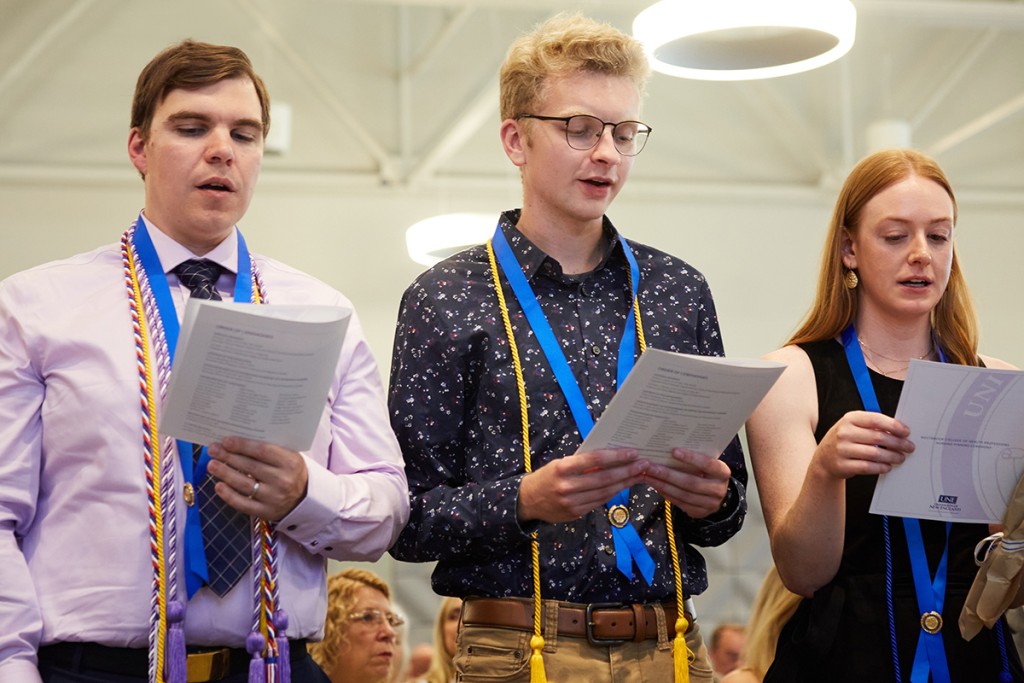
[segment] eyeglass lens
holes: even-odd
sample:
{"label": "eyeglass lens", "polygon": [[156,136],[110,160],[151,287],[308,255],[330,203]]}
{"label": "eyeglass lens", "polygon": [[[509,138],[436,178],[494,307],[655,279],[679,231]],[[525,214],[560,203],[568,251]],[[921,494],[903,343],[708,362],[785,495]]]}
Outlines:
{"label": "eyeglass lens", "polygon": [[385,621],[394,629],[404,624],[404,620],[398,614],[391,612],[383,612],[379,610],[372,609],[350,615],[351,619],[362,622],[368,625],[372,625],[378,627],[383,625]]}
{"label": "eyeglass lens", "polygon": [[[589,115],[577,115],[569,118],[566,122],[566,136],[568,144],[574,149],[581,150],[589,150],[597,145],[607,124],[597,118]],[[633,121],[627,121],[616,124],[612,129],[612,137],[615,148],[623,155],[632,156],[637,154],[644,148],[650,129],[644,124]]]}

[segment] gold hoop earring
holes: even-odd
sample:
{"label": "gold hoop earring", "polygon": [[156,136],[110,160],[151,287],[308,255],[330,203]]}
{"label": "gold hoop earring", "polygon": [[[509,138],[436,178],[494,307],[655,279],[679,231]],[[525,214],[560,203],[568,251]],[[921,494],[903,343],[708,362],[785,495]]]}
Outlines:
{"label": "gold hoop earring", "polygon": [[856,288],[859,283],[859,279],[855,271],[849,269],[844,276],[844,283],[847,288],[852,290]]}

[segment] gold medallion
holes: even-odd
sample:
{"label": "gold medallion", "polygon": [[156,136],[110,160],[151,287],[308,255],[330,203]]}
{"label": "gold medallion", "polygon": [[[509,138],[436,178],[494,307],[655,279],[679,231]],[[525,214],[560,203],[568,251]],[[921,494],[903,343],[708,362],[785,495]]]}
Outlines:
{"label": "gold medallion", "polygon": [[629,509],[624,505],[615,505],[608,509],[608,519],[612,525],[618,528],[624,528],[629,521]]}
{"label": "gold medallion", "polygon": [[183,495],[184,501],[188,507],[192,507],[195,503],[195,492],[192,484],[187,482],[183,485]]}
{"label": "gold medallion", "polygon": [[923,630],[930,634],[936,634],[940,632],[943,622],[941,615],[934,611],[929,611],[921,615],[920,623]]}

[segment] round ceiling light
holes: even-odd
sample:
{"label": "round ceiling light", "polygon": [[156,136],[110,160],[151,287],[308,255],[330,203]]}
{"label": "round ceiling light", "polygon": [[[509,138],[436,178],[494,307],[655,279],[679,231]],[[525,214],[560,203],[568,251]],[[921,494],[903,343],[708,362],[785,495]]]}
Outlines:
{"label": "round ceiling light", "polygon": [[406,239],[408,254],[412,260],[423,265],[432,266],[447,257],[472,246],[482,244],[493,234],[497,220],[494,214],[455,213],[435,216],[420,221],[407,228]]}
{"label": "round ceiling light", "polygon": [[633,34],[643,45],[654,70],[673,76],[707,80],[743,80],[775,77],[797,73],[822,66],[838,59],[849,51],[855,41],[856,11],[850,0],[661,0],[638,14],[633,23]]}

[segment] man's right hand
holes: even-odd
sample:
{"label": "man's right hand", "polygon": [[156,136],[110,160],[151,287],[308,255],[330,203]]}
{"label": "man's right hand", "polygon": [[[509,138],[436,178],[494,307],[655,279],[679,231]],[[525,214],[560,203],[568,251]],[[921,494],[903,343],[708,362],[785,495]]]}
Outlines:
{"label": "man's right hand", "polygon": [[573,521],[610,500],[615,494],[640,482],[649,464],[646,459],[639,459],[636,451],[631,449],[603,449],[569,456],[555,460],[528,474],[521,481],[518,504],[518,517],[520,521],[539,520],[550,523]]}

